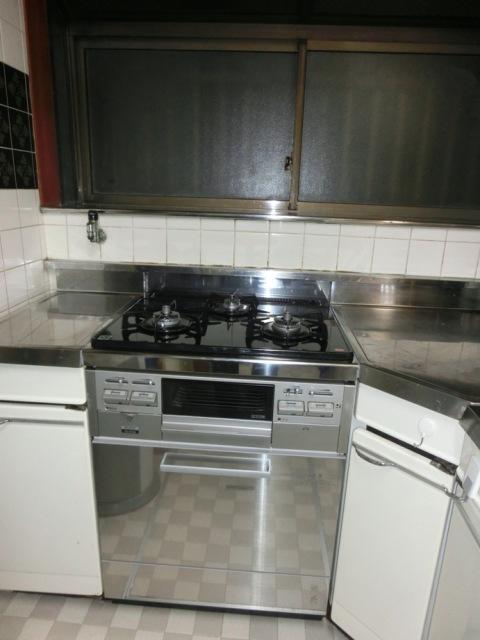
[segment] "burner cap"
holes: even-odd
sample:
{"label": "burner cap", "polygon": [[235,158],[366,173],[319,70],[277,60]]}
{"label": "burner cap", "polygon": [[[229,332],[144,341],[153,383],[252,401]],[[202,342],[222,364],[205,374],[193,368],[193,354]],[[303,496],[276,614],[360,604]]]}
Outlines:
{"label": "burner cap", "polygon": [[272,331],[288,336],[292,336],[300,333],[305,328],[301,318],[294,316],[286,309],[283,314],[274,317],[271,325]]}
{"label": "burner cap", "polygon": [[229,316],[237,316],[245,314],[249,310],[249,305],[242,302],[240,297],[234,293],[223,300],[223,302],[219,303],[214,306],[214,311],[218,314]]}
{"label": "burner cap", "polygon": [[179,312],[173,310],[171,305],[165,304],[167,305],[162,305],[161,310],[154,313],[142,323],[144,327],[153,330],[160,332],[182,331],[187,329],[191,325],[191,321],[182,317]]}

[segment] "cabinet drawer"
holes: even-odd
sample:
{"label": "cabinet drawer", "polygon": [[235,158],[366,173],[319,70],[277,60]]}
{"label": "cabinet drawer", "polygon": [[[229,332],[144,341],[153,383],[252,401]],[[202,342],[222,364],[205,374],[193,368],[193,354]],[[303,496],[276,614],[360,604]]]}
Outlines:
{"label": "cabinet drawer", "polygon": [[122,413],[103,413],[99,418],[99,428],[98,435],[109,437],[138,438],[142,438],[157,441],[161,439],[161,418],[156,416]]}

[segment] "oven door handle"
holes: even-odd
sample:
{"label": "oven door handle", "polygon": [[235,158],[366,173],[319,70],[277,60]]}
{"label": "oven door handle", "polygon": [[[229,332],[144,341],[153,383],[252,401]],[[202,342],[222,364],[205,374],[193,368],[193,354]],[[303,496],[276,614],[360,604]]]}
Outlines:
{"label": "oven door handle", "polygon": [[175,462],[170,459],[176,455],[168,452],[164,454],[160,464],[160,471],[170,473],[176,473],[215,476],[222,476],[252,478],[264,478],[270,476],[271,472],[271,460],[264,454],[259,460],[259,469],[239,467],[239,463],[252,461],[253,459],[239,456],[214,456],[194,454],[181,454],[182,463]]}

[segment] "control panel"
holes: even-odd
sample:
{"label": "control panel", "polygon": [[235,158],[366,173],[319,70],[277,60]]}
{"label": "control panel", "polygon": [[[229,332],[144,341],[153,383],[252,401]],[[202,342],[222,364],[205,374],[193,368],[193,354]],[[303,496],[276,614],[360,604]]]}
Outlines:
{"label": "control panel", "polygon": [[287,383],[276,383],[275,390],[274,422],[286,424],[339,426],[341,417],[344,386],[339,384],[325,384],[305,383],[292,385]]}
{"label": "control panel", "polygon": [[130,413],[151,415],[161,413],[161,375],[137,375],[133,374],[117,375],[107,372],[97,371],[96,376],[96,393],[98,410],[111,413]]}

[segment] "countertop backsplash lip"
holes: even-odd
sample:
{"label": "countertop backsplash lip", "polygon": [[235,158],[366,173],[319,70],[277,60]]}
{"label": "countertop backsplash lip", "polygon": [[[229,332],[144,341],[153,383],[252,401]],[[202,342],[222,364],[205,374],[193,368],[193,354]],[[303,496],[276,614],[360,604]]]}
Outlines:
{"label": "countertop backsplash lip", "polygon": [[[100,246],[93,246],[81,230],[75,209],[43,209],[43,216],[48,258],[93,261],[181,265],[221,266],[234,268],[288,269],[336,273],[356,273],[451,279],[480,279],[480,230],[468,227],[433,226],[429,223],[418,225],[356,221],[350,224],[344,221],[277,217],[259,219],[247,216],[228,217],[233,224],[215,224],[212,217],[180,215],[138,213],[142,231],[135,221],[135,213],[131,211],[126,217],[115,212],[100,214],[99,221],[108,238]],[[151,245],[148,236],[149,228],[152,235]]]}

